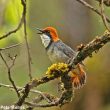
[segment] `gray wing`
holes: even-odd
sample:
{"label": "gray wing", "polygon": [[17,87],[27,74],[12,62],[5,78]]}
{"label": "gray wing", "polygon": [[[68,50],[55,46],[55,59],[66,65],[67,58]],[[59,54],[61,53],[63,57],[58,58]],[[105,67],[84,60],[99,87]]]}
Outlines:
{"label": "gray wing", "polygon": [[57,42],[57,45],[59,45],[59,50],[63,51],[67,57],[68,56],[70,59],[76,56],[76,52],[67,45],[65,44],[60,40]]}

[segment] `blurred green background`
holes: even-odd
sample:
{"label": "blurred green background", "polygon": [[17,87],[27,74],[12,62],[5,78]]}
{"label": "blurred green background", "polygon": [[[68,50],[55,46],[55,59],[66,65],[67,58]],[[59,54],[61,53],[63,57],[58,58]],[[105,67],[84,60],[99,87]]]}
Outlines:
{"label": "blurred green background", "polygon": [[[58,31],[60,37],[63,41],[74,49],[81,43],[85,44],[92,40],[95,36],[103,34],[105,28],[102,21],[100,17],[93,12],[83,6],[75,0],[27,0],[27,25],[28,37],[30,48],[32,60],[32,75],[35,77],[42,77],[47,69],[51,64],[43,46],[40,38],[37,34],[36,28],[43,28],[49,26],[55,27]],[[62,108],[57,107],[47,108],[44,109],[48,110],[67,110],[65,109],[72,110],[110,110],[110,86],[109,82],[110,78],[110,44],[105,45],[97,54],[93,54],[93,58],[88,58],[83,62],[86,66],[87,76],[87,83],[83,88],[79,90],[75,90],[75,96],[72,102],[63,106]],[[28,74],[27,55],[23,34],[23,27],[18,32],[5,39],[0,40],[0,48],[4,47],[21,42],[22,46],[3,51],[3,53],[8,63],[10,64],[10,59],[9,61],[8,54],[9,54],[13,57],[16,53],[18,56],[15,65],[12,70],[11,74],[12,74],[13,79],[18,86],[24,86],[29,80]],[[0,0],[0,36],[7,32],[16,27],[20,19],[22,11],[22,6],[20,0]],[[10,105],[14,103],[17,99],[16,93],[6,88],[0,87],[0,105]],[[50,82],[37,88],[37,90],[48,92],[54,94],[58,94],[57,90],[57,86],[58,80]],[[0,83],[10,84],[8,77],[6,68],[2,60],[0,58]],[[85,0],[87,1],[99,9],[99,4],[95,0],[91,1],[92,0]],[[106,13],[110,16],[110,9],[106,7]],[[41,110],[45,108],[36,108],[36,110]],[[36,96],[30,93],[31,97],[35,97]]]}

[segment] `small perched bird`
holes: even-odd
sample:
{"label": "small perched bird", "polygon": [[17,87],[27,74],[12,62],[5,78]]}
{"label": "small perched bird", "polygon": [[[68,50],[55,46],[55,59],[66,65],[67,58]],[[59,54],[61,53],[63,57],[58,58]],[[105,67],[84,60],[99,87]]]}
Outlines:
{"label": "small perched bird", "polygon": [[[39,33],[43,44],[50,59],[52,63],[67,63],[71,61],[71,59],[75,57],[76,56],[76,52],[64,43],[60,39],[59,37],[56,29],[52,27],[47,27],[43,29],[41,29],[37,28],[38,32],[39,30],[38,35]],[[86,80],[86,72],[84,71],[82,63],[78,63],[80,64],[77,64],[76,69],[71,70],[72,76],[72,81],[75,89],[76,88],[80,88],[85,84]]]}

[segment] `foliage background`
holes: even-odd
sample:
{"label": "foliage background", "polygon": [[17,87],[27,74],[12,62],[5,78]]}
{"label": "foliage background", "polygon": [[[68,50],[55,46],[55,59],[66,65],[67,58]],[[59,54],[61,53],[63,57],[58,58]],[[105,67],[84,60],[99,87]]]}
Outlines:
{"label": "foliage background", "polygon": [[[34,77],[39,77],[43,76],[48,67],[51,63],[49,60],[44,48],[38,35],[37,34],[36,27],[41,28],[48,26],[52,26],[57,28],[60,37],[63,41],[74,49],[75,49],[78,44],[82,43],[86,44],[96,36],[103,33],[105,29],[102,21],[100,17],[74,0],[31,0],[27,0],[28,4],[27,9],[27,25],[28,37],[32,59],[33,64],[32,65],[32,72]],[[110,110],[110,87],[109,83],[110,77],[110,58],[109,60],[110,53],[109,48],[110,44],[107,44],[98,54],[94,54],[92,58],[87,58],[85,62],[87,74],[87,83],[83,88],[79,90],[75,90],[75,96],[73,100],[70,104],[63,106],[63,110],[106,110]],[[13,48],[9,50],[6,50],[3,52],[9,64],[8,54],[11,54],[13,57],[16,53],[18,55],[15,66],[12,71],[12,76],[16,84],[20,86],[24,86],[29,79],[27,72],[28,68],[27,63],[27,57],[24,40],[23,33],[22,27],[17,33],[12,35],[8,38],[4,39],[0,41],[0,47],[4,47],[10,45],[21,42],[23,45],[19,47]],[[20,19],[22,11],[22,6],[20,0],[0,0],[0,36],[5,33],[16,27]],[[16,93],[5,88],[0,87],[0,105],[9,105],[16,101],[17,98]],[[57,88],[58,80],[50,82],[37,88],[39,90],[49,92],[58,95]],[[7,71],[1,59],[0,60],[0,83],[10,84],[8,78]],[[90,3],[98,8],[98,3],[93,0],[86,0]],[[106,12],[109,16],[110,9],[106,7]],[[52,110],[59,110],[62,108],[54,107],[53,106]],[[31,97],[34,97],[36,95],[31,94]],[[45,109],[50,110],[50,107]],[[35,108],[39,110],[39,108]]]}

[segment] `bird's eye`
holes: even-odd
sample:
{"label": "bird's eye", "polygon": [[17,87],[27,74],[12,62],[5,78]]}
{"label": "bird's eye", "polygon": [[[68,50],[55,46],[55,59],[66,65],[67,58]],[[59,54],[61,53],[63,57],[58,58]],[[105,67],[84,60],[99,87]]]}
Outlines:
{"label": "bird's eye", "polygon": [[49,29],[48,31],[47,29],[46,33],[50,33]]}

